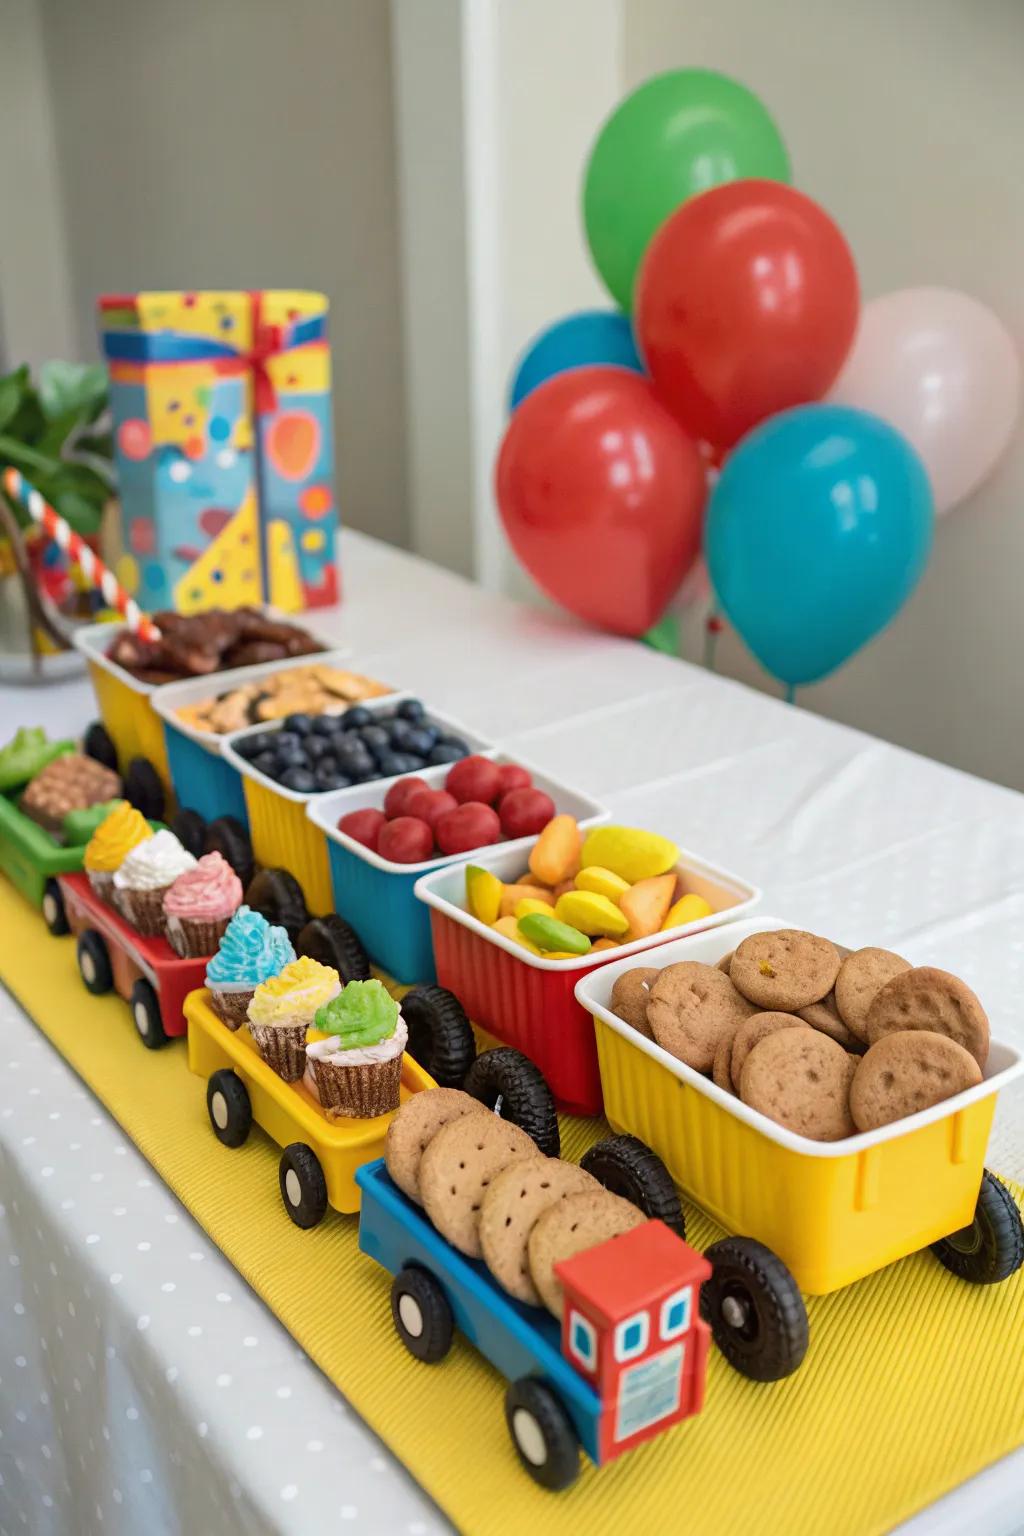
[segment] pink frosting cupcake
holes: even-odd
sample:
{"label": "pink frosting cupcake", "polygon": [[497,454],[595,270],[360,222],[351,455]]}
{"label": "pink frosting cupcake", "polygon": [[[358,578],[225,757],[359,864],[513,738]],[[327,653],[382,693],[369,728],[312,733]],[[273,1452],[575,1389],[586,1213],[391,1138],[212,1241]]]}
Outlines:
{"label": "pink frosting cupcake", "polygon": [[219,852],[212,852],[200,858],[195,866],[178,876],[163,897],[166,938],[178,955],[184,958],[207,956],[214,953],[232,917],[242,901],[242,885],[236,873]]}

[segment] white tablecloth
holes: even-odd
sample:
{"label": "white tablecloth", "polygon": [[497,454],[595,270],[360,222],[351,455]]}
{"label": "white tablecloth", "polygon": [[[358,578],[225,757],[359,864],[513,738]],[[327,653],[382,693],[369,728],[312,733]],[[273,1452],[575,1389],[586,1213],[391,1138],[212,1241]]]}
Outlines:
{"label": "white tablecloth", "polygon": [[[426,1535],[449,1528],[443,1517],[290,1339],[7,995],[0,1012],[0,1536],[89,1536],[335,1531]],[[332,621],[340,643],[352,644],[361,664],[456,714],[530,761],[604,799],[618,817],[654,827],[764,887],[764,909],[852,944],[880,943],[957,971],[982,994],[998,1035],[1024,1046],[1020,1001],[1024,955],[1024,799],[627,643],[586,632],[568,620],[498,600],[413,558],[351,533],[344,542],[345,604]],[[960,1531],[970,1521],[989,1536],[1017,1531],[1024,1458],[1018,1452],[904,1527],[918,1536]],[[4,724],[44,722],[65,735],[93,713],[88,688],[80,681],[37,693],[0,690]],[[1001,1100],[988,1163],[1024,1180],[1024,1094],[1008,1092]]]}

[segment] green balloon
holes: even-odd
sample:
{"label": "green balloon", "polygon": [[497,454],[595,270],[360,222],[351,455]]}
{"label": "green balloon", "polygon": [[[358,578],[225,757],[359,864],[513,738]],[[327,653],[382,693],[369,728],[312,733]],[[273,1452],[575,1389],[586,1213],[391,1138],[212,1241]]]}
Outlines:
{"label": "green balloon", "polygon": [[773,119],[758,99],[741,84],[713,71],[686,69],[655,76],[629,95],[605,123],[591,153],[584,180],[583,213],[588,242],[596,268],[618,305],[630,310],[636,275],[649,242],[660,224],[688,198],[732,180],[755,178],[791,182],[789,155]]}

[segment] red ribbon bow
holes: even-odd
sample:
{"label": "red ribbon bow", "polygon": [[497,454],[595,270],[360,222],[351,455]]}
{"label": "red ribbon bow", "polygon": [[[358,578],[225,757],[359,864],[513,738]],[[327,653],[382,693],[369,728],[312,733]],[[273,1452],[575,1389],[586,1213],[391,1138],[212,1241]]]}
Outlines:
{"label": "red ribbon bow", "polygon": [[263,294],[259,290],[250,292],[252,307],[252,345],[246,359],[253,372],[254,409],[257,415],[268,415],[277,409],[276,391],[267,365],[268,359],[283,351],[287,343],[287,327],[267,323],[262,316]]}

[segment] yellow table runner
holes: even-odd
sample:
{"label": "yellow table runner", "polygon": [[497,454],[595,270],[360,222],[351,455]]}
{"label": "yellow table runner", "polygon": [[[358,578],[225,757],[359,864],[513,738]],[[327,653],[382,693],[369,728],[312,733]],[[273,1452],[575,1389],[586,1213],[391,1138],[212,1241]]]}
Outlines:
{"label": "yellow table runner", "polygon": [[[256,1129],[245,1146],[233,1152],[217,1143],[208,1124],[203,1083],[189,1072],[183,1040],[153,1054],[142,1049],[122,1000],[88,996],[78,977],[73,939],[52,940],[38,916],[5,882],[0,882],[3,980],[241,1274],[458,1527],[481,1536],[544,1536],[569,1530],[600,1536],[676,1531],[705,1536],[753,1531],[765,1536],[859,1536],[885,1531],[1024,1441],[1024,1272],[999,1288],[974,1288],[957,1281],[926,1254],[909,1259],[832,1296],[809,1301],[811,1347],[803,1368],[787,1382],[765,1386],[743,1380],[712,1350],[705,1412],[600,1471],[587,1464],[577,1485],[562,1496],[543,1493],[521,1472],[503,1426],[503,1380],[461,1339],[443,1365],[429,1368],[412,1361],[393,1333],[387,1275],[357,1250],[357,1221],[331,1213],[319,1229],[303,1233],[288,1220],[279,1201],[276,1148]],[[563,1151],[577,1157],[602,1129],[596,1122],[562,1120]],[[690,1241],[702,1248],[722,1233],[692,1206],[687,1211]],[[343,1303],[324,1312],[325,1293]]]}

